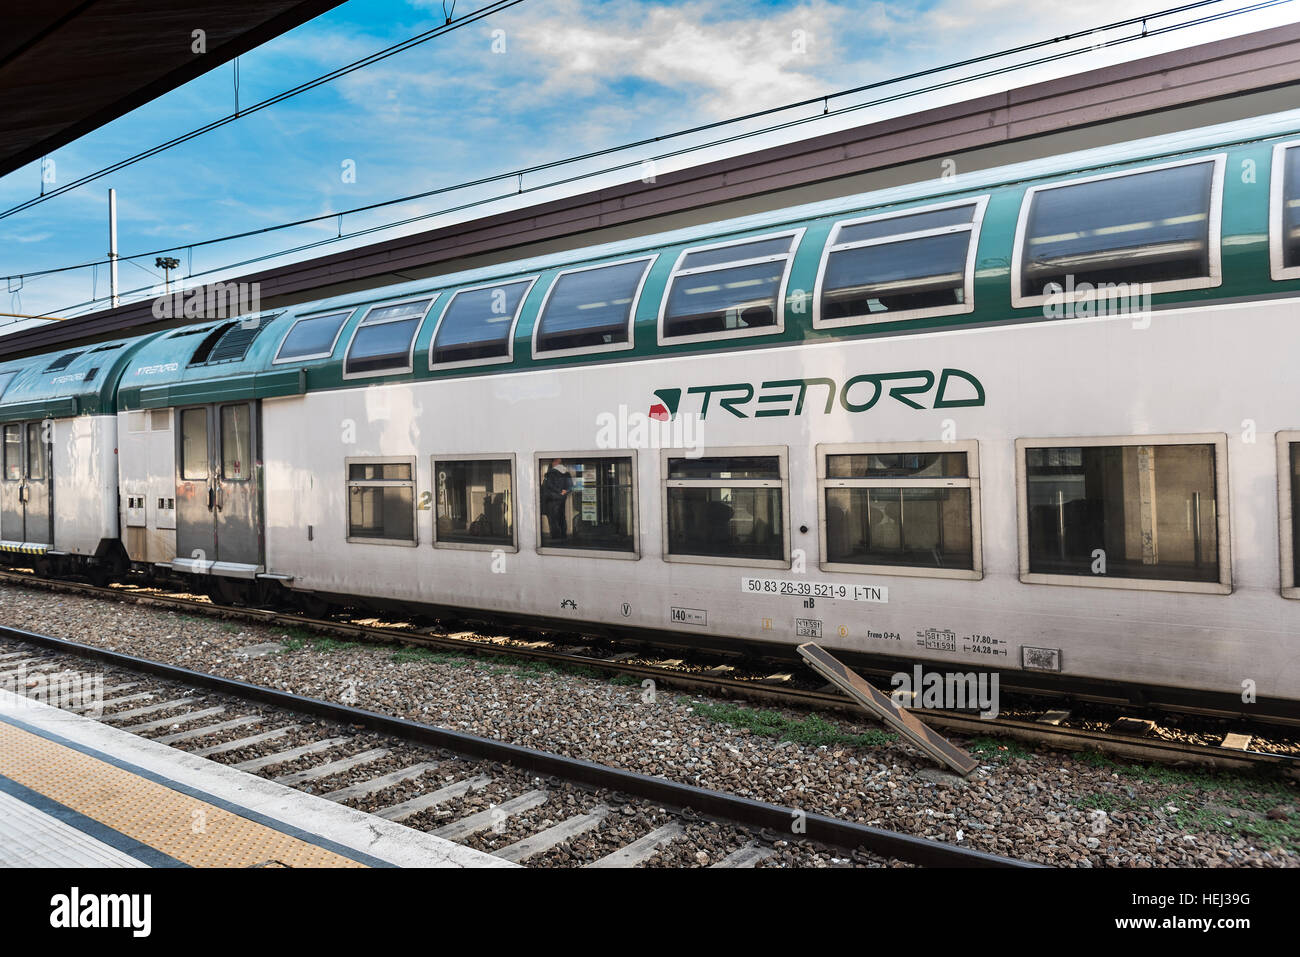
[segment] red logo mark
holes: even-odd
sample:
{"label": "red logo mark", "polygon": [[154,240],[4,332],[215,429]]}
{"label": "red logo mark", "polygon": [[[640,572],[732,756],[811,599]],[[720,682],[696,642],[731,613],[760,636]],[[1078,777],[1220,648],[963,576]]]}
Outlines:
{"label": "red logo mark", "polygon": [[655,403],[650,407],[649,414],[650,419],[663,421],[667,421],[671,418],[666,407],[661,403]]}

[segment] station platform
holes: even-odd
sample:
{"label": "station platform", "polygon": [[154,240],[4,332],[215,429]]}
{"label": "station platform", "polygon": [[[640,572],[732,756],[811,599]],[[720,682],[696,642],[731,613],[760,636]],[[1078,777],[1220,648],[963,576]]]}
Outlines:
{"label": "station platform", "polygon": [[0,689],[0,867],[513,867],[510,862],[276,783]]}

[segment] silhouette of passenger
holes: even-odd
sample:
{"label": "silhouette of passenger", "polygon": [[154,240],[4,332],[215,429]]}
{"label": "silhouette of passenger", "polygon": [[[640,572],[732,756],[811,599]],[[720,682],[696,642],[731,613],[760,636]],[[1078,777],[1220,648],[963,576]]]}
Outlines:
{"label": "silhouette of passenger", "polygon": [[566,499],[572,488],[572,478],[562,460],[556,457],[552,462],[544,476],[542,484],[542,503],[543,511],[547,518],[552,539],[557,542],[563,542],[568,538],[565,518],[566,506]]}

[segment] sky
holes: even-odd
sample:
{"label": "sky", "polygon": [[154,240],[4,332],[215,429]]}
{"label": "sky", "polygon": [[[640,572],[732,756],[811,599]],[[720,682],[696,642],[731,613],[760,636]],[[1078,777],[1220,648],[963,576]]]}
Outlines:
{"label": "sky", "polygon": [[[915,3],[761,0],[526,0],[521,4],[306,92],[0,221],[0,312],[68,317],[105,307],[109,272],[101,265],[41,276],[32,273],[105,259],[108,248],[108,188],[117,189],[121,292],[127,300],[161,293],[163,274],[153,263],[160,250],[180,261],[180,282],[207,281],[338,250],[640,176],[645,160],[679,146],[707,144],[719,131],[523,177],[521,197],[515,177],[335,220],[340,211],[459,184],[858,86],[1176,6],[1170,0],[921,0]],[[1080,49],[1080,56],[886,104],[870,104],[881,92],[829,101],[833,107],[866,104],[860,109],[821,119],[821,105],[781,114],[816,122],[655,162],[659,172],[1049,78],[1300,20],[1300,0],[1214,23],[1109,47],[1138,28],[1097,33],[1051,50]],[[483,0],[365,0],[350,1],[239,58],[239,102],[244,107],[417,34],[485,5]],[[64,184],[234,111],[234,67],[228,63],[51,154],[53,185]],[[36,162],[0,179],[0,213],[40,193],[43,167]],[[191,250],[196,242],[323,214],[328,221]],[[1221,0],[1205,9],[1150,21],[1154,27],[1250,5],[1257,0]],[[622,163],[630,169],[549,189],[549,181]],[[416,216],[422,221],[341,241],[336,236]],[[32,323],[0,316],[0,335]],[[498,196],[505,198],[448,213],[449,209]],[[756,129],[772,118],[725,131]],[[919,88],[917,81],[884,92]],[[279,254],[253,266],[239,263]]]}

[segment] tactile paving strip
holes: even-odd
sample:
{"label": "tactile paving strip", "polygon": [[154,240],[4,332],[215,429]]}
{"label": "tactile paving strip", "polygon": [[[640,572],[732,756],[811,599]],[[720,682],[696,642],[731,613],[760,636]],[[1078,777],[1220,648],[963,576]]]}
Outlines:
{"label": "tactile paving strip", "polygon": [[294,867],[361,867],[366,865],[140,776],[0,720],[0,775],[183,863],[197,867],[289,866]]}

